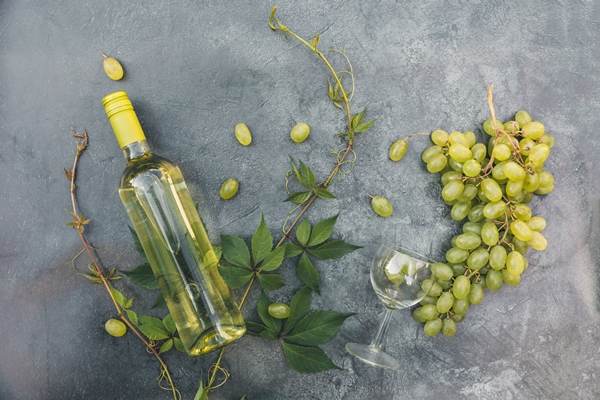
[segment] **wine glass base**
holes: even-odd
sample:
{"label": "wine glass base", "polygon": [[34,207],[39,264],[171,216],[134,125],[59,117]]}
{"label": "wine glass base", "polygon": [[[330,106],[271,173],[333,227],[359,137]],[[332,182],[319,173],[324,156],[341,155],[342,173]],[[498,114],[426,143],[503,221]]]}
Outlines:
{"label": "wine glass base", "polygon": [[400,365],[398,361],[378,348],[373,346],[356,343],[347,343],[346,347],[346,351],[355,357],[364,362],[371,365],[393,370],[397,369]]}

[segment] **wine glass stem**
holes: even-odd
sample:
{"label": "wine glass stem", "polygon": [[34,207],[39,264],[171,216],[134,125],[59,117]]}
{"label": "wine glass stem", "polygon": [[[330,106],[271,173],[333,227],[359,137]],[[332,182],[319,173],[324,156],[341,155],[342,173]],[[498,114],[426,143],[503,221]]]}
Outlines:
{"label": "wine glass stem", "polygon": [[382,345],[392,316],[393,310],[386,308],[386,311],[382,320],[380,324],[377,332],[375,337],[369,346],[373,348],[380,349]]}

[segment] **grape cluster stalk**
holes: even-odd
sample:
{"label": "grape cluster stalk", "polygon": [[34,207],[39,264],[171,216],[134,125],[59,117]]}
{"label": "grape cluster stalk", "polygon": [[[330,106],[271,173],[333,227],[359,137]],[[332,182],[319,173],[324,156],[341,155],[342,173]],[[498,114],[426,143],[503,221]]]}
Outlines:
{"label": "grape cluster stalk", "polygon": [[505,284],[516,287],[521,281],[521,275],[528,266],[528,261],[524,256],[530,248],[541,251],[547,247],[547,241],[542,232],[547,224],[542,216],[534,216],[528,204],[535,195],[546,195],[554,189],[554,176],[546,171],[544,165],[555,142],[554,137],[546,133],[544,123],[534,120],[526,110],[518,111],[513,120],[503,123],[495,118],[490,91],[488,96],[492,117],[483,122],[483,129],[490,137],[488,145],[477,143],[475,134],[469,130],[465,132],[436,130],[430,134],[434,145],[423,151],[422,158],[430,173],[440,173],[443,186],[441,193],[443,199],[451,208],[450,216],[457,221],[468,220],[463,224],[462,233],[451,238],[451,248],[445,253],[446,263],[432,264],[432,278],[423,282],[421,289],[427,294],[413,313],[413,319],[424,324],[424,331],[427,336],[436,336],[440,331],[449,338],[456,334],[456,323],[462,322],[470,306],[481,303],[486,289],[497,291]]}

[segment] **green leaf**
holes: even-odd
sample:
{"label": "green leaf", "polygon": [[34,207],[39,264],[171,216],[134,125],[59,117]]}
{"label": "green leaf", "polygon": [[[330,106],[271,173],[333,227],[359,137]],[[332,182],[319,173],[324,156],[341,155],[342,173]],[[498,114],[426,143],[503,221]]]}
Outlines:
{"label": "green leaf", "polygon": [[367,109],[367,107],[365,107],[365,108],[361,113],[353,115],[351,122],[351,126],[353,129],[354,130],[362,121],[366,113]]}
{"label": "green leaf", "polygon": [[302,246],[306,246],[307,243],[309,239],[311,232],[311,227],[309,221],[305,218],[300,224],[296,230],[296,237],[298,241]]}
{"label": "green leaf", "polygon": [[141,316],[138,320],[142,323],[139,327],[140,331],[148,338],[152,340],[164,340],[170,337],[170,334],[164,326],[162,321],[157,318],[149,316]]}
{"label": "green leaf", "polygon": [[128,227],[133,239],[135,248],[138,253],[139,253],[141,257],[147,260],[147,258],[140,241],[136,231],[132,228],[129,225]]}
{"label": "green leaf", "polygon": [[280,246],[268,254],[259,268],[260,271],[272,271],[278,268],[282,263],[284,259],[286,247]]}
{"label": "green leaf", "polygon": [[123,308],[127,308],[126,305],[127,301],[124,295],[114,287],[111,287],[111,292],[117,303],[118,304]]}
{"label": "green leaf", "polygon": [[334,195],[329,191],[325,189],[319,188],[314,188],[314,191],[317,196],[324,199],[333,199],[337,197]]}
{"label": "green leaf", "polygon": [[129,298],[131,299],[127,299],[126,303],[124,308],[127,309],[131,307],[132,306],[133,298]]}
{"label": "green leaf", "polygon": [[305,347],[283,342],[284,355],[290,366],[295,370],[302,373],[315,373],[333,369],[341,369],[333,363],[329,357],[319,349],[312,347]]}
{"label": "green leaf", "polygon": [[146,263],[138,266],[130,271],[118,270],[124,274],[131,279],[132,282],[144,288],[148,289],[155,290],[159,288],[157,280],[151,268],[150,264]]}
{"label": "green leaf", "polygon": [[267,329],[260,332],[259,335],[260,336],[266,339],[272,340],[276,340],[278,337],[277,333],[274,332],[268,329]]}
{"label": "green leaf", "polygon": [[310,187],[301,175],[295,164],[295,163],[292,157],[290,156],[291,165],[297,180],[304,186]]}
{"label": "green leaf", "polygon": [[247,283],[252,278],[253,272],[249,270],[235,267],[226,267],[218,266],[219,273],[227,285],[233,288],[237,288],[242,286]]}
{"label": "green leaf", "polygon": [[136,313],[132,310],[125,310],[126,313],[129,319],[133,324],[137,326],[138,324],[138,317]]}
{"label": "green leaf", "polygon": [[240,400],[246,400],[246,395],[243,395],[241,399],[240,397]]}
{"label": "green leaf", "polygon": [[251,321],[247,321],[245,322],[246,324],[247,330],[251,331],[251,332],[259,334],[264,330],[268,329],[267,327],[261,324],[256,323]]}
{"label": "green leaf", "polygon": [[175,347],[177,350],[183,353],[187,353],[186,352],[185,348],[180,338],[175,337],[173,339]]}
{"label": "green leaf", "polygon": [[162,344],[161,348],[160,346],[159,354],[161,354],[170,350],[174,344],[173,339],[170,339],[168,340]]}
{"label": "green leaf", "polygon": [[331,100],[334,100],[335,98],[335,96],[332,84],[330,79],[328,79],[328,95]]}
{"label": "green leaf", "polygon": [[294,296],[290,304],[290,313],[284,325],[283,332],[287,332],[294,328],[297,323],[303,318],[307,315],[310,310],[312,299],[312,291],[309,287],[305,286],[298,291]]}
{"label": "green leaf", "polygon": [[153,305],[152,305],[151,309],[160,308],[167,308],[166,300],[162,294],[163,293],[159,293]]}
{"label": "green leaf", "polygon": [[376,119],[359,124],[355,129],[355,133],[361,133],[367,131],[372,125],[376,120]]}
{"label": "green leaf", "polygon": [[312,188],[315,186],[316,180],[314,174],[310,168],[306,164],[301,161],[303,160],[299,160],[300,166],[300,173],[305,182],[307,183],[308,187]]}
{"label": "green leaf", "polygon": [[273,303],[271,299],[261,290],[261,294],[257,303],[257,311],[262,321],[268,329],[274,332],[280,332],[281,324],[281,320],[273,318],[268,312],[269,305]]}
{"label": "green leaf", "polygon": [[297,273],[300,279],[311,289],[319,293],[319,285],[320,279],[319,274],[310,260],[306,254],[307,253],[303,253],[299,261],[297,269]]}
{"label": "green leaf", "polygon": [[173,335],[176,331],[176,326],[175,324],[171,313],[169,313],[162,321],[164,326],[167,330],[167,331]]}
{"label": "green leaf", "polygon": [[263,289],[267,291],[271,291],[279,289],[285,285],[283,279],[277,274],[258,274],[257,276]]}
{"label": "green leaf", "polygon": [[285,339],[291,342],[302,345],[315,346],[322,344],[330,340],[339,330],[344,321],[354,314],[340,314],[332,311],[324,310],[317,310],[304,317],[294,328],[291,333],[285,336]]}
{"label": "green leaf", "polygon": [[314,227],[312,233],[308,242],[308,246],[314,246],[322,243],[326,241],[331,235],[336,222],[339,215],[334,216],[323,220],[317,223]]}
{"label": "green leaf", "polygon": [[200,381],[199,388],[193,400],[208,400],[207,391],[201,378]]}
{"label": "green leaf", "polygon": [[357,249],[361,248],[361,246],[357,246],[347,243],[342,240],[333,240],[322,245],[314,249],[309,249],[310,254],[320,259],[334,259],[339,258]]}
{"label": "green leaf", "polygon": [[311,191],[305,191],[301,192],[298,192],[294,193],[284,200],[284,202],[291,202],[297,204],[303,204],[307,202],[310,199],[313,192]]}
{"label": "green leaf", "polygon": [[273,239],[271,234],[266,225],[263,214],[261,221],[252,238],[251,244],[252,250],[252,256],[254,261],[254,265],[256,265],[264,259],[268,255],[271,250],[273,246]]}
{"label": "green leaf", "polygon": [[235,266],[242,267],[251,268],[250,258],[250,254],[247,246],[244,241],[240,238],[236,236],[232,235],[221,235],[221,242],[223,254],[226,260],[230,263]]}
{"label": "green leaf", "polygon": [[218,260],[220,261],[222,257],[222,247],[220,246],[213,246],[213,249]]}
{"label": "green leaf", "polygon": [[295,245],[290,243],[287,243],[283,246],[285,246],[285,253],[284,257],[286,258],[290,258],[298,255],[302,253],[303,249]]}

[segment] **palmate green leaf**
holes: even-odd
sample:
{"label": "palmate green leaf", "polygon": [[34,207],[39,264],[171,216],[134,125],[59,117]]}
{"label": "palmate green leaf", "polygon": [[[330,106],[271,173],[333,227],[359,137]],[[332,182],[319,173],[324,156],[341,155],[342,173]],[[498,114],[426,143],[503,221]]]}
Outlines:
{"label": "palmate green leaf", "polygon": [[303,204],[307,202],[311,197],[313,192],[311,191],[301,191],[303,192],[298,192],[294,193],[284,200],[284,202],[291,202],[297,204]]}
{"label": "palmate green leaf", "polygon": [[339,330],[344,321],[354,314],[340,314],[332,311],[324,310],[318,310],[309,314],[299,321],[292,331],[284,337],[287,341],[302,345],[311,346],[316,346],[324,343],[330,340]]}
{"label": "palmate green leaf", "polygon": [[176,330],[176,326],[173,319],[172,314],[169,313],[168,315],[164,317],[162,321],[164,326],[171,335],[175,334]]}
{"label": "palmate green leaf", "polygon": [[174,338],[173,339],[175,348],[179,351],[183,353],[187,353],[186,352],[185,348],[180,338],[176,337]]}
{"label": "palmate green leaf", "polygon": [[268,312],[269,305],[273,303],[271,299],[261,290],[261,294],[257,303],[257,311],[262,321],[268,329],[274,332],[280,332],[281,326],[281,320],[273,318]]}
{"label": "palmate green leaf", "polygon": [[315,373],[333,369],[341,369],[333,363],[331,359],[327,355],[317,348],[300,346],[288,343],[284,341],[283,344],[284,355],[290,366],[295,370],[302,373]]}
{"label": "palmate green leaf", "polygon": [[219,273],[227,285],[232,288],[236,288],[240,287],[249,282],[252,277],[253,272],[249,270],[235,267],[227,267],[219,266],[218,269]]}
{"label": "palmate green leaf", "polygon": [[258,274],[257,276],[261,285],[264,290],[269,291],[273,291],[279,289],[285,285],[283,279],[277,274]]}
{"label": "palmate green leaf", "polygon": [[193,400],[208,400],[207,391],[202,380],[203,379],[200,379],[199,388]]}
{"label": "palmate green leaf", "polygon": [[286,244],[282,246],[285,246],[285,252],[284,257],[286,258],[290,258],[298,255],[302,253],[303,249],[293,244],[289,243]]}
{"label": "palmate green leaf", "polygon": [[294,328],[298,322],[308,314],[312,301],[312,291],[309,287],[305,286],[298,291],[294,296],[290,304],[290,313],[284,325],[283,332],[287,332]]}
{"label": "palmate green leaf", "polygon": [[147,260],[147,258],[140,241],[139,237],[134,229],[129,226],[128,227],[133,239],[135,248],[138,253],[139,253],[141,257]]}
{"label": "palmate green leaf", "polygon": [[166,300],[160,291],[154,303],[151,308],[151,309],[162,308],[167,308]]}
{"label": "palmate green leaf", "polygon": [[376,119],[361,123],[355,128],[354,132],[357,133],[362,133],[368,130],[376,120]]}
{"label": "palmate green leaf", "polygon": [[284,246],[280,246],[268,254],[258,269],[261,271],[272,271],[278,268],[282,263],[284,259],[286,250]]}
{"label": "palmate green leaf", "polygon": [[277,333],[274,332],[268,329],[267,329],[260,332],[259,335],[260,336],[266,339],[271,340],[276,340],[278,337]]}
{"label": "palmate green leaf", "polygon": [[309,239],[311,232],[311,227],[309,221],[305,218],[296,229],[296,238],[298,241],[302,246],[306,246],[307,243]]}
{"label": "palmate green leaf", "polygon": [[170,334],[165,327],[162,321],[156,317],[146,316],[142,316],[138,318],[141,325],[138,326],[140,330],[148,339],[155,340],[164,340],[170,337]]}
{"label": "palmate green leaf", "polygon": [[353,129],[354,130],[359,126],[363,119],[366,113],[367,109],[367,107],[365,107],[362,112],[359,113],[354,115],[351,120],[351,126]]}
{"label": "palmate green leaf", "polygon": [[246,327],[248,331],[259,334],[264,330],[268,329],[267,327],[261,324],[250,321],[246,321]]}
{"label": "palmate green leaf", "polygon": [[297,269],[297,274],[302,281],[311,289],[319,293],[319,286],[320,278],[318,272],[306,254],[307,253],[303,253],[299,261]]}
{"label": "palmate green leaf", "polygon": [[326,241],[331,235],[338,217],[336,214],[335,216],[325,219],[317,223],[314,227],[311,234],[308,242],[308,246],[313,246],[318,245]]}
{"label": "palmate green leaf", "polygon": [[235,266],[242,267],[251,268],[250,253],[247,246],[244,241],[240,238],[236,236],[232,235],[221,235],[221,244],[224,258],[230,263]]}
{"label": "palmate green leaf", "polygon": [[300,173],[304,181],[307,183],[308,187],[312,188],[316,185],[316,180],[313,171],[301,160],[299,160],[300,166]]}
{"label": "palmate green leaf", "polygon": [[262,261],[268,255],[271,250],[273,246],[273,238],[271,234],[266,225],[263,214],[261,221],[252,238],[251,244],[252,250],[252,256],[254,261],[254,265],[256,265]]}
{"label": "palmate green leaf", "polygon": [[320,188],[314,188],[314,191],[317,196],[324,199],[332,199],[336,198],[336,196],[328,190]]}
{"label": "palmate green leaf", "polygon": [[172,347],[174,343],[173,339],[168,339],[170,340],[165,341],[160,348],[159,353],[160,354],[161,354],[170,350]]}
{"label": "palmate green leaf", "polygon": [[126,308],[127,300],[123,294],[120,291],[113,287],[111,287],[110,290],[117,303],[120,306],[125,309]]}
{"label": "palmate green leaf", "polygon": [[145,263],[138,266],[130,271],[118,270],[127,276],[134,283],[144,288],[148,289],[155,290],[159,288],[157,280],[153,272],[151,267],[149,263]]}
{"label": "palmate green leaf", "polygon": [[129,320],[135,325],[137,326],[138,324],[138,317],[136,313],[132,310],[127,310],[129,309],[125,310],[125,311]]}
{"label": "palmate green leaf", "polygon": [[293,171],[296,177],[296,178],[303,186],[311,188],[310,187],[306,181],[305,181],[300,172],[296,166],[294,161],[292,157],[290,156],[289,156]]}
{"label": "palmate green leaf", "polygon": [[334,259],[339,258],[357,249],[361,248],[361,246],[357,246],[347,243],[342,240],[332,240],[334,241],[327,242],[316,248],[307,250],[315,257],[323,260],[328,259]]}

